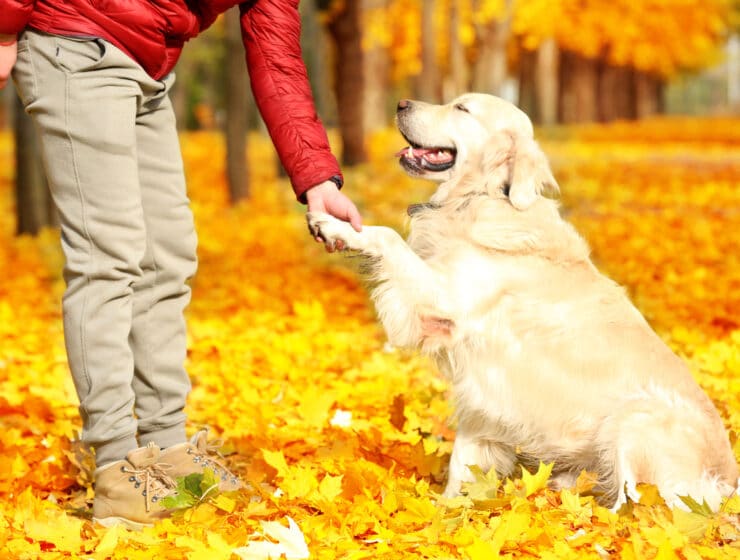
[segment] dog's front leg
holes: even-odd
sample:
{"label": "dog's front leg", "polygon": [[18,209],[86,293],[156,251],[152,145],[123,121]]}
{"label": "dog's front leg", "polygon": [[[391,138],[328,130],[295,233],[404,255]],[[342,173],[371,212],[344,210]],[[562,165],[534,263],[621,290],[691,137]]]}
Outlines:
{"label": "dog's front leg", "polygon": [[454,497],[460,495],[463,482],[474,482],[475,478],[469,467],[476,465],[484,472],[489,472],[493,467],[500,476],[508,476],[514,468],[514,456],[510,449],[506,446],[476,437],[468,435],[458,427],[449,464],[448,481],[443,493],[443,497]]}
{"label": "dog's front leg", "polygon": [[373,294],[380,319],[392,344],[398,346],[416,346],[429,339],[450,339],[455,326],[454,319],[446,312],[445,293],[439,277],[406,243],[394,229],[380,226],[364,226],[361,232],[355,231],[349,224],[326,214],[310,212],[307,216],[310,231],[314,236],[323,240],[329,250],[344,249],[359,251],[372,258],[371,275],[378,284]]}

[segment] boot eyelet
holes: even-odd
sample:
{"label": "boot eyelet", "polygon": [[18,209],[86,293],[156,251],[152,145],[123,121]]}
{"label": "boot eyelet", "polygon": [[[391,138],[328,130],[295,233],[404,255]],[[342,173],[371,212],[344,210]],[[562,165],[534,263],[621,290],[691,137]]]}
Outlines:
{"label": "boot eyelet", "polygon": [[134,487],[138,489],[141,485],[142,484],[138,481],[136,481],[134,485]]}
{"label": "boot eyelet", "polygon": [[158,501],[158,496],[153,496],[151,500],[154,504],[155,503]]}
{"label": "boot eyelet", "polygon": [[126,469],[126,468],[123,464],[120,468],[120,471],[124,473],[127,472]]}
{"label": "boot eyelet", "polygon": [[130,476],[128,480],[131,482],[137,482],[137,481],[136,477],[132,475],[133,476]]}

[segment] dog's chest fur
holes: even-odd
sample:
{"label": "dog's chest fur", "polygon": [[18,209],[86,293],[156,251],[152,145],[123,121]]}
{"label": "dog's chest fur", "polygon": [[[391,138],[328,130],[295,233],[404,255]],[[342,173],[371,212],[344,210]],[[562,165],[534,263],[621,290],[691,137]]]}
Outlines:
{"label": "dog's chest fur", "polygon": [[[438,276],[441,289],[433,306],[455,324],[450,336],[417,341],[425,352],[433,356],[441,370],[452,382],[459,419],[483,437],[505,442],[526,454],[529,447],[536,448],[540,457],[551,441],[559,442],[558,448],[550,451],[553,456],[580,456],[591,440],[598,423],[598,415],[585,411],[557,424],[548,417],[547,399],[573,400],[573,411],[582,406],[580,394],[564,394],[557,375],[532,378],[532,363],[548,353],[548,340],[555,341],[560,335],[560,315],[568,315],[568,295],[562,287],[541,288],[549,276],[562,274],[556,264],[541,255],[521,255],[517,250],[507,251],[506,229],[501,229],[498,247],[486,247],[471,236],[480,214],[469,208],[447,213],[427,208],[412,220],[408,244]],[[517,231],[509,232],[516,243],[519,238]],[[543,373],[548,366],[543,362]]]}

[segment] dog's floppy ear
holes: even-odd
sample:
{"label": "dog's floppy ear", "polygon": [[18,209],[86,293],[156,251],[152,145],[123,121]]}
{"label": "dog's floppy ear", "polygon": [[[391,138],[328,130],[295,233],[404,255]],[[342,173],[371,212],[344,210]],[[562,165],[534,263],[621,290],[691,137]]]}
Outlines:
{"label": "dog's floppy ear", "polygon": [[511,169],[509,193],[509,198],[512,205],[519,210],[524,210],[530,207],[541,194],[557,195],[559,191],[558,185],[552,174],[547,158],[533,138],[514,137],[514,153],[511,163]]}
{"label": "dog's floppy ear", "polygon": [[552,174],[546,157],[534,139],[516,134],[510,131],[501,131],[491,137],[483,158],[483,169],[487,178],[489,192],[496,190],[506,193],[512,205],[519,210],[526,210],[536,201],[537,197],[544,194],[557,195],[559,191],[558,185]]}

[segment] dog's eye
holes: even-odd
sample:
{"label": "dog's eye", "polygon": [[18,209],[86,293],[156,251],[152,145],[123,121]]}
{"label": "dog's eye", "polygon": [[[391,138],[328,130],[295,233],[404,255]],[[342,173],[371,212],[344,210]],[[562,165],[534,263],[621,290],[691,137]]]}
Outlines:
{"label": "dog's eye", "polygon": [[468,113],[469,113],[469,110],[462,104],[459,103],[454,106],[455,109]]}

